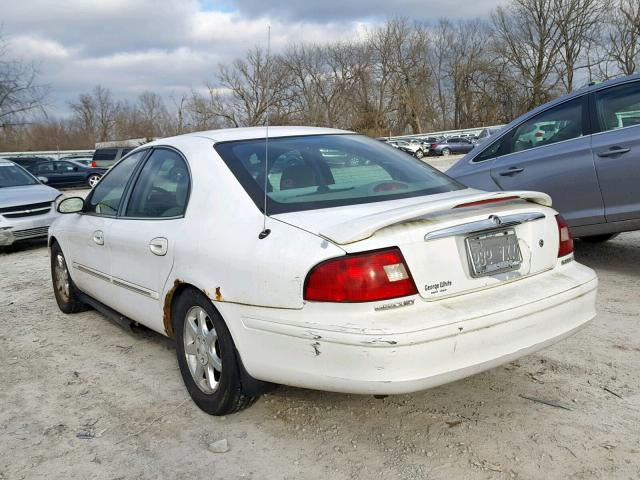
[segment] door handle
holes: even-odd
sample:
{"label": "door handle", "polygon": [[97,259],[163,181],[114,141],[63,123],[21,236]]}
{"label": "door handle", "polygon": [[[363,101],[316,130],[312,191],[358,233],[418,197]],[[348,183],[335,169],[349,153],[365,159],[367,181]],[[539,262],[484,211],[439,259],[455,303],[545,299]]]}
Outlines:
{"label": "door handle", "polygon": [[627,153],[631,150],[629,148],[612,147],[610,150],[597,153],[598,157],[609,157],[622,154]]}
{"label": "door handle", "polygon": [[98,230],[93,232],[92,240],[98,245],[104,245],[104,235],[102,231]]}
{"label": "door handle", "polygon": [[511,176],[524,171],[524,168],[514,167],[513,167],[509,169],[501,172],[498,174],[501,176]]}
{"label": "door handle", "polygon": [[151,240],[149,244],[150,251],[155,255],[162,256],[166,255],[168,248],[168,240],[163,237],[158,237]]}

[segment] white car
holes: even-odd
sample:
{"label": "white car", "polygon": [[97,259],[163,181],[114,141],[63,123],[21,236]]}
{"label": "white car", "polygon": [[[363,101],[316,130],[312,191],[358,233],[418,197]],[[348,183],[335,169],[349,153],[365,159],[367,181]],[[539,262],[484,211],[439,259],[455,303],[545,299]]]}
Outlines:
{"label": "white car", "polygon": [[[263,127],[202,132],[154,141],[133,151],[110,170],[84,200],[75,196],[58,203],[62,215],[50,229],[52,276],[56,299],[63,312],[72,313],[91,305],[112,318],[129,319],[175,339],[178,361],[186,387],[196,404],[207,413],[222,415],[247,407],[271,384],[364,394],[395,394],[417,391],[466,377],[538,350],[575,332],[594,317],[597,281],[594,271],[574,261],[572,240],[565,222],[552,210],[549,196],[534,192],[486,192],[469,189],[422,162],[364,136],[340,130],[300,127],[271,127],[267,143]],[[348,169],[330,166],[322,153],[339,151],[367,161]]]}

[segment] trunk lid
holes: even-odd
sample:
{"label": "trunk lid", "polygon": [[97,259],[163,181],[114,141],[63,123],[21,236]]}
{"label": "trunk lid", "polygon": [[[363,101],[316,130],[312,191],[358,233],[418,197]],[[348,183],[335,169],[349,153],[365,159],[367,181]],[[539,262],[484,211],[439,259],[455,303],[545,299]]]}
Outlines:
{"label": "trunk lid", "polygon": [[[284,214],[273,217],[323,237],[338,245],[348,253],[352,253],[396,246],[400,248],[422,298],[430,301],[492,287],[551,269],[557,263],[558,237],[554,211],[547,207],[552,203],[547,195],[534,192],[483,192],[469,189],[457,192],[434,195],[425,202],[425,198],[362,205]],[[485,258],[504,256],[504,270],[481,271]],[[476,203],[504,199],[497,203]],[[500,218],[501,224],[496,224],[496,216]],[[472,206],[458,207],[472,202]]]}

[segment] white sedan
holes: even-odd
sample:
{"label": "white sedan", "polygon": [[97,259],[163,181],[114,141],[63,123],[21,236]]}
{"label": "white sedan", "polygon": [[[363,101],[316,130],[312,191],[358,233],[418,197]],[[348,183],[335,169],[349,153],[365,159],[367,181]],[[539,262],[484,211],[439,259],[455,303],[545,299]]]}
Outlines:
{"label": "white sedan", "polygon": [[[133,151],[112,168],[84,200],[75,196],[58,203],[59,217],[50,229],[52,278],[57,304],[70,314],[91,306],[114,319],[136,322],[175,339],[178,361],[185,385],[196,404],[207,413],[222,415],[248,407],[264,389],[276,384],[359,394],[392,394],[412,392],[460,379],[531,353],[574,333],[594,317],[597,279],[593,271],[573,260],[573,241],[564,220],[552,208],[549,196],[535,192],[486,192],[469,189],[422,162],[380,142],[350,132],[308,127],[272,127],[267,141],[263,127],[202,132],[154,141]],[[333,161],[337,152],[359,160],[353,164]]]}

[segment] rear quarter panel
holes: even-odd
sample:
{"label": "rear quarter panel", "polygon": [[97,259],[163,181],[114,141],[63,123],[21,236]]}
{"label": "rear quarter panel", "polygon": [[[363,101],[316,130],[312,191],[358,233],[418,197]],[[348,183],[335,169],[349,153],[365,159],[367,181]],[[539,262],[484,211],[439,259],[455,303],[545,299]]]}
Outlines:
{"label": "rear quarter panel", "polygon": [[204,292],[215,302],[231,302],[240,304],[299,309],[303,306],[303,286],[306,275],[312,266],[328,258],[344,255],[343,250],[313,234],[272,218],[266,218],[266,227],[272,232],[262,240],[257,237],[263,230],[264,218],[262,214],[215,151],[211,140],[190,138],[172,140],[172,145],[181,150],[190,163],[192,187],[183,229],[176,233],[174,267],[165,284],[165,296],[177,282],[191,283]]}

